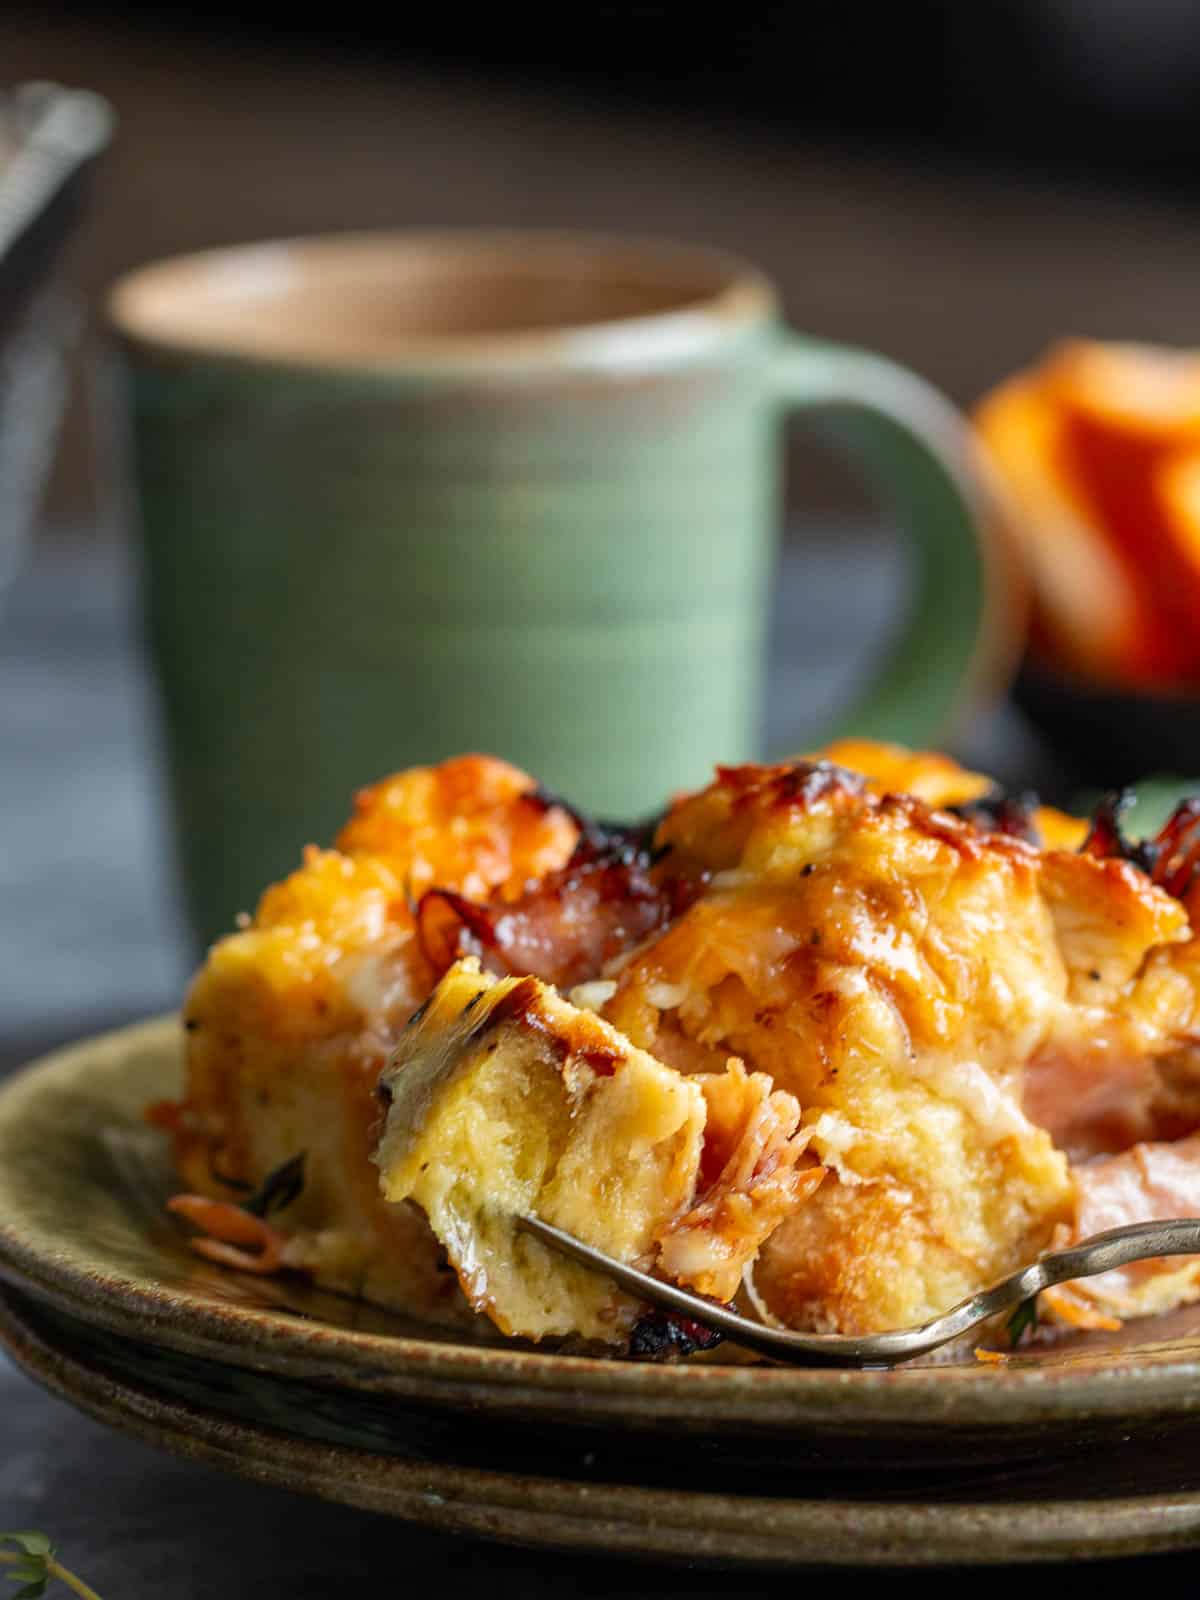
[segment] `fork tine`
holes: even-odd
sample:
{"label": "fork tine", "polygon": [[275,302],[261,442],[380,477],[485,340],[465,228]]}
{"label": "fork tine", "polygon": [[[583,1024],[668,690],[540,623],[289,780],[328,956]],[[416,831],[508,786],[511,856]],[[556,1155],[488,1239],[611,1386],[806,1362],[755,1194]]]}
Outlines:
{"label": "fork tine", "polygon": [[678,1311],[751,1350],[777,1360],[810,1366],[889,1367],[928,1353],[1048,1287],[1074,1279],[1097,1275],[1137,1261],[1165,1256],[1200,1254],[1200,1218],[1134,1224],[1102,1233],[1069,1248],[1046,1255],[965,1300],[941,1316],[917,1327],[864,1336],[804,1333],[769,1327],[715,1302],[621,1262],[533,1215],[517,1216],[517,1226],[556,1251],[608,1277],[635,1296],[667,1311]]}

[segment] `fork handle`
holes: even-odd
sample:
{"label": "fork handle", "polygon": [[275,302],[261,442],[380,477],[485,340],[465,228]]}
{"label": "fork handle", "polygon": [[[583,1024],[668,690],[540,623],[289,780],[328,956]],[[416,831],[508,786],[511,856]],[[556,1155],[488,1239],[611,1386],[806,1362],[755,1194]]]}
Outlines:
{"label": "fork handle", "polygon": [[981,1323],[1055,1285],[1075,1279],[1094,1276],[1142,1260],[1168,1256],[1200,1254],[1200,1218],[1138,1223],[1110,1230],[1049,1254],[969,1297],[944,1314],[914,1328],[861,1336],[804,1333],[768,1327],[724,1306],[619,1261],[538,1218],[527,1215],[516,1218],[520,1228],[566,1256],[607,1276],[632,1294],[663,1309],[677,1311],[757,1353],[793,1364],[846,1367],[889,1367],[933,1351]]}

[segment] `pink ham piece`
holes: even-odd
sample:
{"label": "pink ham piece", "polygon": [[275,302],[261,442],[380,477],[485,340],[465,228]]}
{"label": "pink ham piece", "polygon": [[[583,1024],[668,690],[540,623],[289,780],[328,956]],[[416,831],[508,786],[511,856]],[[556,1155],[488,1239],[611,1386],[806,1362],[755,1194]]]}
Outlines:
{"label": "pink ham piece", "polygon": [[[1074,1237],[1081,1238],[1134,1222],[1200,1216],[1200,1133],[1171,1143],[1140,1143],[1117,1155],[1097,1159],[1073,1169],[1079,1199]],[[1074,1284],[1074,1290],[1119,1317],[1143,1315],[1200,1297],[1200,1257],[1174,1257],[1143,1262]]]}

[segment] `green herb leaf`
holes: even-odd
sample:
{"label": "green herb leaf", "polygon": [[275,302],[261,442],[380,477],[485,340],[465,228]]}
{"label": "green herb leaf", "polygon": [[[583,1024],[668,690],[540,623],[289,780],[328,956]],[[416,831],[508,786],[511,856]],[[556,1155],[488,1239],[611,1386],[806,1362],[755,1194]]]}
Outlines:
{"label": "green herb leaf", "polygon": [[1038,1304],[1036,1295],[1020,1303],[1011,1314],[1005,1325],[1011,1346],[1015,1349],[1025,1333],[1036,1329],[1038,1324]]}
{"label": "green herb leaf", "polygon": [[16,1582],[45,1580],[47,1576],[47,1570],[45,1561],[31,1558],[19,1562],[7,1569],[5,1575],[9,1581]]}
{"label": "green herb leaf", "polygon": [[264,1218],[273,1212],[284,1209],[298,1197],[304,1187],[306,1154],[301,1152],[269,1173],[258,1189],[245,1200],[240,1203],[242,1208],[253,1215]]}
{"label": "green herb leaf", "polygon": [[[54,1559],[55,1546],[45,1534],[36,1531],[0,1532],[0,1572],[12,1582],[25,1585],[10,1596],[10,1600],[37,1600],[46,1593],[48,1584],[56,1580],[86,1600],[99,1600],[99,1596],[85,1582]],[[20,1551],[19,1555],[11,1554],[12,1550]]]}
{"label": "green herb leaf", "polygon": [[44,1533],[28,1530],[0,1533],[0,1545],[18,1549],[31,1556],[44,1557],[51,1555],[55,1549],[52,1542]]}

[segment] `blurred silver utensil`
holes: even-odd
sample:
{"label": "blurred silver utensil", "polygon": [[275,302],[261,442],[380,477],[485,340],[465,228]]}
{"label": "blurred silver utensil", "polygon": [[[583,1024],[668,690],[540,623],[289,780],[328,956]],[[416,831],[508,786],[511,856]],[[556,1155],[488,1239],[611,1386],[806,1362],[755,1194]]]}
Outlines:
{"label": "blurred silver utensil", "polygon": [[29,83],[0,94],[0,258],[8,274],[16,248],[23,242],[31,242],[36,228],[60,233],[52,207],[74,199],[67,186],[107,144],[113,127],[113,111],[101,97],[86,91],[70,90],[51,83]]}
{"label": "blurred silver utensil", "polygon": [[90,168],[109,140],[113,119],[109,105],[95,94],[38,82],[0,93],[0,596],[22,562],[51,457],[66,394],[66,357],[83,320],[76,306],[55,281],[56,260],[76,220]]}
{"label": "blurred silver utensil", "polygon": [[798,1365],[853,1367],[890,1367],[928,1353],[1003,1312],[1026,1302],[1044,1289],[1076,1279],[1094,1276],[1141,1260],[1169,1256],[1200,1254],[1200,1218],[1134,1224],[1101,1233],[1066,1249],[1051,1252],[965,1300],[941,1316],[915,1327],[866,1336],[805,1333],[772,1327],[621,1262],[536,1217],[527,1214],[516,1219],[519,1227],[560,1253],[607,1276],[630,1293],[663,1310],[677,1312],[759,1354]]}

